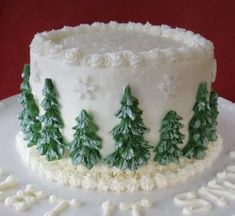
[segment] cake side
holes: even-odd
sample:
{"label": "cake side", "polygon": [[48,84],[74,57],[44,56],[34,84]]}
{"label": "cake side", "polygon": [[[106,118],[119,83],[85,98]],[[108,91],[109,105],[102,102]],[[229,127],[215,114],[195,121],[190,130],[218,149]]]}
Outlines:
{"label": "cake side", "polygon": [[[61,114],[65,124],[63,134],[67,142],[71,142],[73,135],[72,127],[76,124],[75,119],[81,110],[85,109],[93,114],[96,122],[99,127],[99,134],[103,141],[103,147],[101,151],[103,158],[114,150],[114,142],[109,132],[118,123],[118,119],[113,115],[119,108],[122,91],[126,85],[130,85],[134,95],[139,99],[140,107],[143,111],[143,120],[146,126],[150,128],[150,132],[145,135],[150,144],[155,145],[159,138],[159,132],[160,123],[163,117],[168,111],[173,109],[183,117],[183,123],[185,126],[182,131],[186,136],[185,142],[187,142],[189,120],[192,116],[192,108],[194,104],[198,86],[202,81],[206,81],[209,87],[215,78],[216,64],[213,54],[213,48],[212,44],[202,37],[191,32],[176,28],[176,30],[166,26],[153,26],[149,24],[144,25],[131,23],[127,24],[118,24],[112,22],[108,24],[96,23],[90,26],[84,25],[72,28],[71,27],[56,31],[42,33],[36,36],[33,41],[31,47],[31,74],[30,83],[32,87],[32,91],[39,105],[43,99],[42,90],[45,78],[51,78],[55,84],[58,94],[61,107]],[[125,36],[116,46],[109,48],[108,46],[98,54],[87,54],[87,50],[83,53],[82,47],[71,50],[70,45],[74,45],[71,38],[67,41],[68,43],[63,50],[56,51],[57,46],[61,47],[67,37],[88,32],[89,36],[89,30],[93,32],[119,31],[128,32],[126,36],[128,39],[126,43],[131,39],[129,33],[139,32],[143,35],[131,38],[132,45],[128,48],[132,50],[126,50],[127,45],[119,46],[125,40]],[[164,45],[162,41],[153,45],[159,46],[151,50],[150,46],[154,37],[156,37],[168,40]],[[151,41],[142,46],[138,44],[145,38]],[[96,38],[92,49],[97,50],[97,43]],[[40,51],[35,50],[35,42],[41,48]],[[103,41],[111,40],[110,44],[112,44],[112,38],[107,37]],[[42,43],[37,37],[44,37]],[[67,56],[71,60],[67,62]],[[140,46],[137,50],[135,47]]]}
{"label": "cake side", "polygon": [[[137,181],[139,186],[134,190],[152,190],[159,182],[155,182],[155,178],[164,175],[174,167],[172,176],[177,176],[184,167],[186,161],[188,166],[193,169],[195,160],[204,160],[205,166],[209,166],[206,161],[212,158],[209,150],[222,142],[216,130],[218,111],[218,94],[211,89],[211,85],[216,75],[216,62],[214,58],[212,44],[202,37],[181,29],[174,29],[164,26],[156,26],[137,24],[118,24],[112,22],[107,24],[98,23],[37,34],[32,42],[30,55],[31,59],[30,65],[25,65],[23,73],[23,82],[21,86],[21,102],[23,109],[18,117],[21,121],[22,132],[17,137],[17,144],[22,154],[27,154],[28,162],[35,170],[38,165],[41,173],[52,180],[70,182],[70,174],[61,180],[62,173],[72,172],[72,180],[74,185],[80,187],[101,189],[100,185],[93,186],[92,180],[97,181],[103,186],[105,181],[102,175],[116,182],[125,182],[130,179]],[[128,191],[131,189],[119,189],[121,184],[115,183],[106,190]],[[193,174],[185,172],[186,178]]]}
{"label": "cake side", "polygon": [[[151,144],[155,144],[159,138],[159,127],[161,120],[167,111],[174,109],[183,117],[184,131],[187,141],[187,127],[192,114],[192,109],[198,86],[202,81],[206,81],[209,87],[215,78],[216,64],[213,54],[213,47],[211,43],[202,37],[191,32],[179,28],[173,29],[166,26],[153,26],[148,23],[144,25],[131,23],[125,24],[119,24],[112,22],[108,24],[98,23],[91,25],[81,25],[77,27],[67,27],[61,30],[46,32],[36,35],[31,44],[31,74],[30,83],[32,87],[32,91],[39,105],[43,100],[42,91],[45,78],[49,78],[53,80],[57,90],[61,107],[61,114],[65,124],[63,134],[67,142],[71,142],[73,135],[72,128],[75,124],[75,119],[81,110],[85,109],[93,114],[99,128],[99,134],[103,141],[102,156],[106,156],[114,150],[113,139],[109,133],[119,120],[113,115],[118,109],[123,87],[130,85],[135,96],[139,99],[140,107],[143,111],[143,120],[151,131],[145,137]],[[113,47],[108,46],[97,54],[91,52],[98,51],[96,37],[86,40],[86,50],[83,46],[71,48],[76,43],[70,38],[77,34],[88,35],[107,31],[115,32],[127,34],[121,41],[117,42],[118,36],[114,41],[117,45]],[[130,33],[142,34],[131,38],[132,43],[128,48],[128,45],[119,46],[127,39],[127,45],[130,40]],[[112,38],[107,37],[103,39],[103,43],[110,40],[112,45]],[[154,37],[162,38],[159,42],[153,43]],[[88,44],[93,44],[89,54],[87,50]],[[145,37],[148,42],[141,46],[139,41],[144,41]],[[159,47],[151,48],[152,44]],[[161,40],[166,39],[165,44]]]}

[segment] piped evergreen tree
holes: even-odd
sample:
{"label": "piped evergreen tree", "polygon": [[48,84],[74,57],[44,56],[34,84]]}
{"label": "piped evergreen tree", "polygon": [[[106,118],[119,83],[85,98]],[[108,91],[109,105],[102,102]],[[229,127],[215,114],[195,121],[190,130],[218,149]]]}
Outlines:
{"label": "piped evergreen tree", "polygon": [[65,149],[65,145],[60,129],[64,127],[64,126],[63,122],[60,116],[59,107],[59,105],[57,99],[56,91],[54,87],[53,83],[51,79],[46,79],[43,91],[44,98],[41,104],[41,105],[44,109],[44,113],[40,118],[40,122],[41,120],[42,127],[40,131],[40,137],[39,141],[37,145],[37,148],[41,155],[45,155],[47,160],[51,161],[61,159],[64,153]]}
{"label": "piped evergreen tree", "polygon": [[23,70],[22,76],[23,80],[21,84],[20,88],[22,92],[23,93],[27,91],[31,91],[30,82],[29,84],[30,74],[30,66],[29,64],[25,64]]}
{"label": "piped evergreen tree", "polygon": [[142,112],[138,107],[139,102],[136,98],[132,96],[130,86],[126,86],[123,96],[121,100],[121,107],[119,111],[115,115],[121,120],[119,124],[112,129],[111,133],[115,142],[115,151],[106,158],[107,163],[111,166],[117,167],[123,170],[129,169],[134,170],[143,165],[147,163],[150,158],[150,150],[151,146],[147,144],[149,143],[144,139],[144,133],[149,131],[144,124],[141,116]]}
{"label": "piped evergreen tree", "polygon": [[40,135],[41,124],[39,120],[38,121],[39,110],[32,93],[29,81],[30,75],[30,67],[28,64],[24,65],[23,76],[23,81],[21,85],[21,91],[20,102],[23,108],[21,112],[18,117],[21,121],[21,127],[24,134],[24,138],[27,142],[28,147],[30,147],[34,145],[38,142]]}
{"label": "piped evergreen tree", "polygon": [[162,122],[160,132],[160,140],[157,146],[155,147],[154,152],[156,152],[154,159],[156,161],[161,165],[165,165],[172,162],[177,162],[179,161],[179,157],[182,155],[182,151],[178,148],[177,144],[182,144],[185,136],[180,132],[180,129],[183,128],[183,124],[180,122],[183,118],[178,115],[175,111],[169,111],[163,119]]}
{"label": "piped evergreen tree", "polygon": [[211,118],[210,119],[210,123],[208,133],[208,138],[210,142],[216,141],[218,137],[217,134],[217,118],[219,113],[218,110],[218,94],[216,92],[212,91],[211,90],[209,101],[210,110],[210,114]]}
{"label": "piped evergreen tree", "polygon": [[102,148],[101,139],[96,133],[98,131],[98,127],[94,124],[93,117],[84,110],[82,110],[80,114],[76,119],[77,125],[73,128],[75,131],[74,136],[74,140],[69,144],[70,154],[70,158],[71,158],[74,165],[82,164],[88,168],[89,169],[90,169],[101,160],[101,155],[99,151]]}
{"label": "piped evergreen tree", "polygon": [[27,118],[25,118],[27,113],[27,96],[30,92],[31,90],[29,82],[30,74],[30,67],[27,63],[26,65],[25,63],[22,75],[23,80],[20,87],[21,92],[20,97],[20,104],[22,105],[23,109],[19,114],[18,117],[21,121],[20,123],[22,131],[24,132],[24,135],[28,124],[27,122]]}
{"label": "piped evergreen tree", "polygon": [[209,133],[210,123],[212,120],[210,113],[210,108],[208,95],[207,84],[206,82],[202,82],[199,86],[196,99],[196,102],[193,108],[194,114],[189,124],[189,139],[187,145],[185,146],[183,151],[185,156],[189,158],[203,159],[205,155],[205,151],[208,147],[209,139]]}

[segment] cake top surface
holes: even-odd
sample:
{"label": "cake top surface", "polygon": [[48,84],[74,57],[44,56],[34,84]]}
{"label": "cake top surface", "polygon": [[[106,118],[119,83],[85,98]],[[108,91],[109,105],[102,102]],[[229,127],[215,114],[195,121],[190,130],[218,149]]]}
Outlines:
{"label": "cake top surface", "polygon": [[57,45],[61,45],[67,49],[70,48],[77,48],[78,50],[82,50],[83,54],[87,55],[90,54],[104,54],[109,53],[130,51],[137,54],[143,51],[148,51],[157,48],[161,49],[170,48],[175,48],[186,47],[186,44],[180,41],[169,39],[165,37],[152,35],[140,32],[129,31],[119,30],[112,30],[109,29],[101,31],[94,30],[90,30],[86,32],[76,33],[76,32],[55,42]]}
{"label": "cake top surface", "polygon": [[65,27],[59,30],[53,30],[48,32],[44,32],[36,34],[31,44],[31,52],[41,56],[46,56],[52,59],[66,64],[79,65],[90,67],[115,67],[132,66],[137,67],[146,64],[158,64],[167,61],[179,61],[190,58],[194,58],[200,56],[205,56],[214,57],[213,44],[200,35],[181,28],[172,28],[165,25],[159,26],[155,26],[148,23],[144,24],[138,23],[128,23],[120,24],[116,22],[108,23],[93,23],[92,25],[84,24],[74,27]]}

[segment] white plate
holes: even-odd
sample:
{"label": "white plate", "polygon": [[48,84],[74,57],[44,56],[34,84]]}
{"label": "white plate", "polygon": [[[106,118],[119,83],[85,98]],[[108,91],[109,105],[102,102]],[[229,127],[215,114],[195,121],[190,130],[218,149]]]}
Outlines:
{"label": "white plate", "polygon": [[[18,183],[16,188],[6,191],[6,196],[13,196],[17,190],[24,189],[27,184],[31,184],[40,190],[45,191],[48,195],[55,194],[63,198],[68,199],[78,198],[84,204],[77,208],[69,208],[60,215],[70,216],[77,215],[90,216],[102,215],[101,206],[102,202],[109,200],[116,205],[114,216],[123,215],[131,215],[131,211],[123,212],[118,209],[118,205],[120,201],[132,202],[139,201],[143,198],[146,198],[153,202],[153,207],[142,212],[142,215],[150,216],[163,215],[169,216],[174,215],[182,215],[182,207],[176,206],[172,197],[178,193],[194,190],[196,191],[200,186],[206,186],[208,181],[213,179],[218,171],[223,171],[226,166],[233,163],[235,166],[235,161],[232,162],[228,155],[229,151],[235,150],[235,104],[232,103],[222,98],[219,99],[220,108],[220,112],[218,128],[220,133],[224,140],[223,145],[223,149],[219,156],[210,168],[183,184],[179,184],[171,188],[164,190],[155,190],[150,192],[126,193],[120,193],[89,191],[67,187],[63,187],[42,178],[25,166],[21,160],[16,150],[15,143],[15,136],[19,130],[19,123],[17,116],[21,108],[18,102],[19,96],[13,96],[0,102],[0,168],[15,177]],[[52,209],[56,205],[48,203],[48,199],[45,199],[24,212],[23,215],[41,216],[46,212]],[[195,215],[232,216],[235,212],[235,201],[230,201],[229,205],[224,208],[214,205],[211,211]],[[23,214],[15,211],[14,207],[5,207],[4,202],[0,202],[0,216],[14,216]],[[0,181],[5,180],[1,176]]]}

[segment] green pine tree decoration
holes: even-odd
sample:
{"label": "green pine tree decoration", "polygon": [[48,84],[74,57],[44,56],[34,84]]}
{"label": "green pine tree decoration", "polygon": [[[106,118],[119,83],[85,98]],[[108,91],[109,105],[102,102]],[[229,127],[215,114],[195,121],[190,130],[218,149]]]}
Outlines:
{"label": "green pine tree decoration", "polygon": [[77,125],[73,128],[75,131],[74,136],[74,140],[69,144],[70,154],[70,158],[71,158],[74,165],[82,164],[88,168],[89,169],[90,169],[101,160],[101,155],[99,151],[102,148],[101,139],[96,133],[98,131],[98,127],[94,124],[93,117],[84,110],[82,110],[80,114],[76,119]]}
{"label": "green pine tree decoration", "polygon": [[203,159],[206,153],[205,151],[208,147],[209,139],[208,134],[209,136],[209,131],[210,123],[212,120],[210,113],[209,99],[208,96],[207,84],[206,82],[202,82],[199,86],[196,99],[196,102],[193,108],[194,114],[189,124],[189,140],[183,151],[185,156],[189,158]]}
{"label": "green pine tree decoration", "polygon": [[175,111],[169,111],[163,119],[160,131],[160,141],[156,147],[155,146],[154,152],[156,152],[154,159],[156,161],[161,165],[165,165],[172,162],[179,162],[179,158],[182,154],[181,150],[179,149],[177,145],[179,144],[183,144],[184,137],[185,137],[180,131],[181,128],[183,128],[183,124],[180,122],[183,118],[178,115]]}
{"label": "green pine tree decoration", "polygon": [[20,123],[22,131],[25,133],[25,130],[27,126],[27,120],[25,118],[27,111],[26,102],[27,104],[27,97],[26,97],[30,92],[31,90],[29,82],[30,74],[30,67],[27,63],[26,65],[25,63],[22,75],[23,80],[20,87],[21,92],[20,97],[20,104],[22,105],[23,109],[19,114],[18,117],[21,121]]}
{"label": "green pine tree decoration", "polygon": [[30,82],[29,84],[30,74],[30,66],[29,64],[25,64],[23,70],[22,76],[23,80],[21,85],[20,88],[22,92],[29,91],[31,91]]}
{"label": "green pine tree decoration", "polygon": [[27,63],[24,67],[23,74],[23,81],[21,85],[21,91],[20,102],[22,105],[23,109],[19,115],[18,117],[21,121],[21,127],[24,134],[24,138],[27,142],[27,146],[30,147],[34,145],[37,143],[40,136],[39,132],[41,128],[41,124],[39,120],[38,121],[39,110],[37,105],[34,99],[29,82],[30,74],[30,67]]}
{"label": "green pine tree decoration", "polygon": [[143,165],[148,163],[147,162],[150,158],[150,150],[151,146],[147,144],[149,143],[144,139],[144,133],[149,131],[144,124],[141,116],[142,112],[138,107],[139,102],[136,98],[132,96],[130,86],[126,86],[123,96],[121,100],[121,107],[119,111],[115,115],[121,120],[119,124],[112,129],[111,133],[115,142],[115,151],[106,158],[107,163],[111,166],[117,167],[123,170],[129,169],[130,170],[134,170]]}
{"label": "green pine tree decoration", "polygon": [[65,146],[62,135],[60,131],[60,129],[64,127],[64,125],[62,119],[61,120],[59,109],[59,105],[57,99],[56,91],[54,87],[53,83],[51,79],[46,79],[43,91],[44,98],[41,104],[41,105],[44,109],[44,114],[40,117],[41,125],[42,123],[42,128],[40,132],[40,138],[38,144],[37,143],[37,148],[41,155],[45,155],[47,160],[50,161],[61,159],[63,155],[65,150]]}
{"label": "green pine tree decoration", "polygon": [[210,114],[211,118],[210,119],[210,123],[208,135],[208,140],[212,142],[217,140],[218,136],[217,135],[217,118],[219,113],[218,110],[218,95],[215,91],[211,91],[209,101],[210,110]]}

